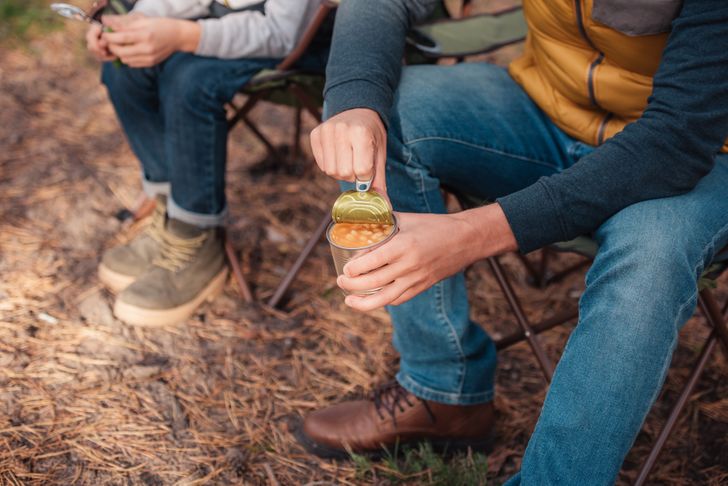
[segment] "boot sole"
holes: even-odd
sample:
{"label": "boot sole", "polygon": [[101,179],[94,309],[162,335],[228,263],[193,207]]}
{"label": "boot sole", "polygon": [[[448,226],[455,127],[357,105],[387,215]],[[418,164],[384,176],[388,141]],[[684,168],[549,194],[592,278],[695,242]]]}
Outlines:
{"label": "boot sole", "polygon": [[118,293],[135,281],[136,277],[124,274],[112,270],[103,264],[100,264],[98,268],[98,278],[106,287],[114,293]]}
{"label": "boot sole", "polygon": [[[492,451],[494,443],[494,433],[484,438],[470,439],[427,439],[413,440],[399,443],[396,448],[401,453],[404,449],[416,447],[421,444],[430,443],[434,452],[447,456],[460,452],[466,452],[470,449],[476,452],[482,452],[488,454]],[[318,443],[305,434],[302,427],[298,427],[294,430],[293,435],[306,451],[318,457],[326,459],[333,459],[338,461],[351,460],[352,456],[346,449],[338,448]],[[394,457],[395,451],[395,446],[382,446],[379,450],[353,451],[354,454],[376,461],[389,457]]]}
{"label": "boot sole", "polygon": [[192,315],[197,308],[206,300],[211,301],[222,291],[227,277],[228,271],[227,267],[223,267],[220,273],[213,278],[207,286],[190,301],[177,307],[169,309],[148,309],[140,307],[117,300],[114,306],[114,315],[120,320],[132,326],[145,327],[157,327],[179,323],[185,320]]}

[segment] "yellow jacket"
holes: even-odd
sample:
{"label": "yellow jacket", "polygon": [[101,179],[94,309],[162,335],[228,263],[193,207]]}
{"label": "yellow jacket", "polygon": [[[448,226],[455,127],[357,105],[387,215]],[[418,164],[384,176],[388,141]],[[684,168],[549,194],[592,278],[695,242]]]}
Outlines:
{"label": "yellow jacket", "polygon": [[510,65],[511,75],[560,128],[573,137],[592,145],[598,145],[641,116],[652,90],[652,79],[659,65],[672,20],[678,15],[682,0],[524,0],[523,7],[529,29],[524,54]]}

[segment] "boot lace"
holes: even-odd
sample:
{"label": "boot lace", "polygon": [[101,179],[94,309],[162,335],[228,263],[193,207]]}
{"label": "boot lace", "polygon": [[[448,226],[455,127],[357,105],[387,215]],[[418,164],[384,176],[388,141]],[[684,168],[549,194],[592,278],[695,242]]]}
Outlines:
{"label": "boot lace", "polygon": [[166,217],[165,211],[160,208],[160,204],[158,203],[152,215],[150,223],[145,230],[146,234],[158,243],[163,244],[164,242],[164,229]]}
{"label": "boot lace", "polygon": [[173,272],[177,271],[188,263],[192,261],[198,250],[207,238],[207,234],[204,233],[196,237],[187,239],[181,238],[166,231],[159,231],[158,234],[161,238],[161,250],[159,256],[153,260],[153,264],[157,266]]}
{"label": "boot lace", "polygon": [[[403,413],[405,410],[404,405],[411,407],[415,405],[410,401],[411,394],[395,381],[391,381],[381,385],[373,390],[370,397],[374,404],[377,413],[381,419],[385,418],[384,412],[390,417],[395,425],[397,424],[397,413]],[[423,404],[431,420],[435,423],[435,416],[426,401],[416,397],[413,397]]]}

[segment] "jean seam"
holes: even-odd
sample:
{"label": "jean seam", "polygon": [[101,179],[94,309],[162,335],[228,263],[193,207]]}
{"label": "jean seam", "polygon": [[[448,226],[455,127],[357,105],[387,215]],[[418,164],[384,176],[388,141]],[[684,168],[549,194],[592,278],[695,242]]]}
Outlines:
{"label": "jean seam", "polygon": [[[443,289],[444,282],[440,281],[434,285],[438,318],[448,329],[450,343],[458,355],[459,360],[458,373],[458,394],[462,393],[465,380],[467,365],[465,356],[453,325],[446,313],[444,308]],[[412,176],[417,178],[419,183],[418,192],[426,208],[428,213],[432,213],[426,193],[425,182],[423,173],[425,169],[420,167],[411,167],[410,164],[413,158],[413,153],[409,150],[405,150],[407,156],[406,167],[413,169],[416,173]]]}
{"label": "jean seam", "polygon": [[[215,195],[215,180],[216,164],[206,164],[207,166],[206,175],[208,179],[206,186],[208,194],[208,211],[211,213],[216,204]],[[216,120],[214,115],[212,115],[213,123],[210,125],[212,133],[209,139],[214,142],[207,148],[211,150],[211,160],[215,161],[217,147],[214,141],[216,140],[215,136],[216,126],[219,120]],[[220,87],[223,83],[223,75],[215,80],[214,84],[207,94],[208,97],[217,101],[219,93]],[[227,161],[223,161],[223,167],[225,167]],[[203,90],[207,90],[207,86],[203,86]],[[222,104],[226,103],[222,100]],[[225,143],[227,144],[227,138]]]}
{"label": "jean seam", "polygon": [[467,360],[464,352],[460,344],[459,339],[452,323],[445,312],[444,306],[443,291],[444,284],[442,281],[436,284],[436,290],[435,288],[439,317],[449,330],[450,344],[454,346],[459,358],[458,376],[458,394],[462,394],[462,392],[467,372]]}
{"label": "jean seam", "polygon": [[551,169],[556,170],[560,168],[557,164],[552,164],[546,161],[533,158],[529,156],[518,154],[491,146],[471,142],[447,136],[425,136],[402,142],[406,146],[414,145],[421,142],[434,141],[441,141],[464,145],[476,149],[494,153],[500,155],[509,157],[528,162]]}

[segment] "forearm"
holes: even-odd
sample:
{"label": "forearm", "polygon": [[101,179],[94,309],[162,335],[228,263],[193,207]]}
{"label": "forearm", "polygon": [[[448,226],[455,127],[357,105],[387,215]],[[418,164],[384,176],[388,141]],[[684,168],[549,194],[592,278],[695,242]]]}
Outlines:
{"label": "forearm", "polygon": [[514,232],[521,250],[526,252],[554,242],[568,240],[580,235],[590,233],[611,216],[627,206],[645,200],[672,196],[689,191],[711,170],[715,156],[728,133],[728,92],[725,88],[725,81],[728,77],[728,57],[725,52],[725,40],[728,35],[728,6],[722,2],[707,0],[686,0],[679,18],[675,21],[660,68],[654,79],[653,94],[642,117],[566,171],[540,180],[528,188],[498,200],[502,207]]}
{"label": "forearm", "polygon": [[504,213],[499,204],[491,204],[485,206],[452,214],[453,218],[460,222],[459,245],[467,249],[463,263],[464,267],[483,259],[518,249],[515,237]]}
{"label": "forearm", "polygon": [[386,124],[394,93],[399,81],[407,31],[413,23],[423,19],[435,8],[439,0],[346,0],[339,6],[327,71],[327,80],[324,92],[326,103],[326,119],[352,108],[368,108],[377,112]]}

